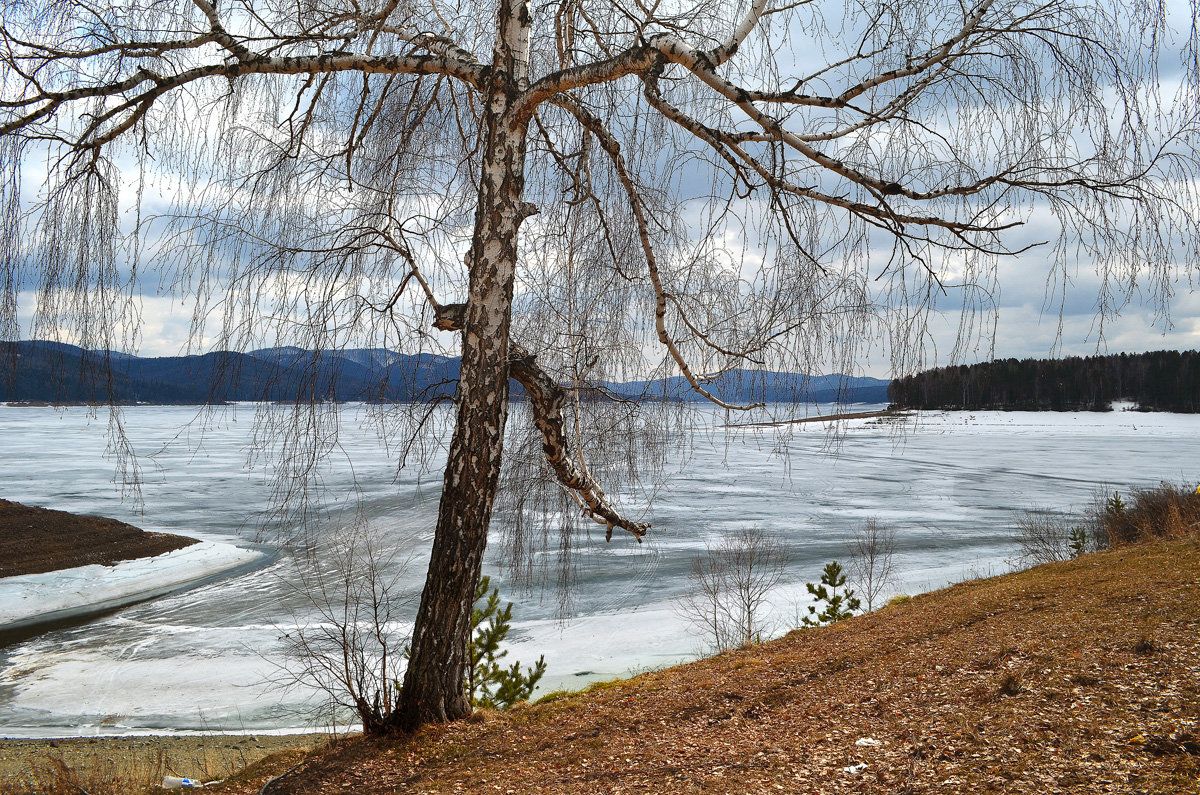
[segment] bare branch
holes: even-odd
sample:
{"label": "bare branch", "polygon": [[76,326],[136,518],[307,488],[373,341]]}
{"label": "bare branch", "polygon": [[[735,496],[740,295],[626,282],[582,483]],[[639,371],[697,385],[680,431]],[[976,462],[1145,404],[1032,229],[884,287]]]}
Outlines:
{"label": "bare branch", "polygon": [[[613,528],[625,529],[640,542],[651,525],[622,517],[608,499],[601,488],[588,474],[585,467],[577,465],[564,430],[563,409],[567,400],[564,391],[547,373],[538,366],[533,355],[515,343],[510,343],[509,365],[511,374],[526,390],[533,410],[534,421],[544,437],[543,452],[561,484],[572,492],[584,513],[596,522],[606,526],[606,540],[611,540]],[[460,331],[464,328],[465,304],[437,306],[435,326],[441,330]]]}
{"label": "bare branch", "polygon": [[630,176],[618,143],[608,131],[600,120],[580,105],[565,98],[560,98],[557,103],[571,112],[589,132],[596,136],[604,150],[609,156],[616,170],[637,222],[639,236],[649,275],[656,297],[655,326],[658,339],[665,347],[693,389],[711,402],[723,408],[744,410],[763,405],[757,404],[742,406],[724,401],[714,395],[702,385],[707,376],[696,375],[687,363],[675,342],[667,332],[665,321],[669,296],[663,286],[652,241],[650,237],[648,216],[641,196]]}

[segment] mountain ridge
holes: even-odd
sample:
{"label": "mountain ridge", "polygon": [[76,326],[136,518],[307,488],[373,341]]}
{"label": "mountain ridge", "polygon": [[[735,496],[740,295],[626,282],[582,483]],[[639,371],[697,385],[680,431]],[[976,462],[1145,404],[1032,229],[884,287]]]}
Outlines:
{"label": "mountain ridge", "polygon": [[[308,400],[400,402],[439,400],[454,396],[460,359],[436,354],[405,354],[377,347],[316,352],[292,346],[259,349],[248,352],[220,351],[184,356],[150,357],[87,349],[64,343],[35,340],[0,343],[0,402],[159,404],[211,404],[238,401],[285,401]],[[705,388],[728,402],[884,402],[890,381],[865,376],[813,375],[734,369],[712,379]],[[704,402],[681,375],[658,379],[598,383],[599,387],[615,398],[688,402]],[[520,399],[524,393],[514,381],[513,394]]]}

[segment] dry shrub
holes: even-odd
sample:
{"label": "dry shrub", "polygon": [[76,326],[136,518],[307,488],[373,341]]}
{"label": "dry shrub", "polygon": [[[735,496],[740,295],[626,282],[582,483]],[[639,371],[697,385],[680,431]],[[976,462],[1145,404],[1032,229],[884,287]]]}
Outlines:
{"label": "dry shrub", "polygon": [[1133,489],[1128,504],[1116,493],[1102,497],[1089,512],[1089,518],[1107,541],[1108,547],[1160,539],[1177,539],[1200,532],[1200,495],[1185,486],[1162,482],[1158,487]]}
{"label": "dry shrub", "polygon": [[1020,551],[1015,562],[1023,568],[1041,564],[1068,560],[1083,552],[1093,550],[1081,544],[1073,546],[1075,528],[1069,517],[1052,514],[1046,509],[1032,509],[1017,517],[1017,540]]}
{"label": "dry shrub", "polygon": [[1025,689],[1020,675],[1014,672],[1010,672],[1003,675],[1000,680],[997,690],[999,695],[1012,697],[1019,694]]}
{"label": "dry shrub", "polygon": [[1200,534],[1200,494],[1185,486],[1163,482],[1157,487],[1132,489],[1127,498],[1117,491],[1100,493],[1080,520],[1047,508],[1034,508],[1016,517],[1016,539],[1020,551],[1013,562],[1022,567],[1068,560],[1083,554],[1119,546],[1166,539],[1177,539]]}

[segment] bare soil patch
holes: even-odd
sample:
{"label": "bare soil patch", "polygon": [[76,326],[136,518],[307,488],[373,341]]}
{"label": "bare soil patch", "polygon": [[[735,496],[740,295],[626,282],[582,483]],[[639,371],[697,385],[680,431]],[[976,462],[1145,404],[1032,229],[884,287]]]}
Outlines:
{"label": "bare soil patch", "polygon": [[93,564],[112,565],[118,562],[163,554],[198,542],[194,539],[162,533],[147,532],[128,524],[109,518],[73,514],[68,512],[40,508],[0,499],[0,577],[40,573]]}

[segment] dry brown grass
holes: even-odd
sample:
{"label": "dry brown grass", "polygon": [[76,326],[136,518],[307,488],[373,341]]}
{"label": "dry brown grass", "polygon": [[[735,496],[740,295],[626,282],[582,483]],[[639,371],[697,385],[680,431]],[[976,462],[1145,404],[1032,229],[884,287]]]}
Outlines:
{"label": "dry brown grass", "polygon": [[249,764],[245,758],[232,760],[222,766],[215,766],[205,753],[187,760],[176,760],[163,751],[142,755],[113,755],[102,748],[87,757],[68,760],[62,753],[51,750],[31,759],[28,773],[19,779],[0,786],[7,793],[37,793],[41,795],[132,795],[139,793],[160,792],[164,776],[190,777],[206,782],[219,779]]}
{"label": "dry brown grass", "polygon": [[[1194,538],[1116,550],[1006,576],[962,584],[829,627],[795,632],[782,639],[505,713],[484,713],[457,725],[428,727],[411,737],[353,741],[307,760],[271,789],[271,793],[542,792],[1056,793],[1200,793],[1200,543]],[[286,767],[261,767],[218,789],[227,793],[256,794],[266,779]]]}
{"label": "dry brown grass", "polygon": [[1093,521],[1097,522],[1110,546],[1139,543],[1155,540],[1183,538],[1200,530],[1200,494],[1185,486],[1163,482],[1159,487],[1134,489],[1125,500],[1127,504],[1123,509],[1115,510],[1110,505],[1100,504],[1092,511]]}

